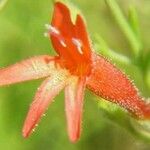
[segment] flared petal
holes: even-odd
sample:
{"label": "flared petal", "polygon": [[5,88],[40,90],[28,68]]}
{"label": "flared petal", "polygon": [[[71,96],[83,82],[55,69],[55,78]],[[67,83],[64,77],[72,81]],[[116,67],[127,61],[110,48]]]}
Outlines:
{"label": "flared petal", "polygon": [[53,99],[65,86],[66,85],[67,73],[66,71],[62,71],[54,73],[51,77],[46,79],[43,83],[38,90],[36,94],[33,102],[31,106],[30,107],[29,111],[26,118],[22,132],[24,137],[28,137],[33,129],[34,129],[36,124],[39,122],[40,118],[47,108],[50,103],[51,103]]}
{"label": "flared petal", "polygon": [[145,102],[139,95],[137,90],[135,87],[127,77],[119,70],[107,60],[101,56],[94,54],[93,55],[93,69],[91,74],[87,81],[87,87],[96,94],[101,97],[105,99],[118,104],[126,109],[130,112],[136,117],[140,119],[145,119],[150,118],[150,105]]}
{"label": "flared petal", "polygon": [[12,84],[29,80],[37,79],[49,76],[52,70],[53,71],[55,68],[55,61],[54,63],[55,58],[53,57],[48,56],[46,55],[42,55],[44,56],[39,56],[28,59],[7,67],[6,68],[0,69],[0,86],[8,85]]}
{"label": "flared petal", "polygon": [[80,79],[77,77],[72,77],[68,85],[65,89],[65,106],[67,121],[68,131],[69,137],[72,142],[74,142],[79,139],[80,135],[81,126],[82,116],[83,100],[85,85],[85,78]]}

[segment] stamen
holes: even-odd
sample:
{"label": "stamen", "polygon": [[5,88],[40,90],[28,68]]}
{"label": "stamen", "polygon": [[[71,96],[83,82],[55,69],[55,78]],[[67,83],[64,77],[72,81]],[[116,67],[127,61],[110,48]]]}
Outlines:
{"label": "stamen", "polygon": [[67,46],[63,40],[60,40],[60,42],[63,47],[67,47]]}
{"label": "stamen", "polygon": [[52,35],[54,36],[58,39],[60,43],[63,47],[67,47],[67,46],[62,37],[60,34],[59,30],[57,29],[55,29],[57,28],[53,26],[48,24],[45,24],[45,26],[48,31],[48,32],[43,34],[45,35],[43,36],[48,37],[50,33]]}
{"label": "stamen", "polygon": [[82,48],[82,44],[80,40],[75,38],[72,38],[72,41],[75,46],[77,46],[77,48],[80,54],[83,54]]}
{"label": "stamen", "polygon": [[46,29],[50,32],[52,33],[59,34],[60,34],[59,30],[58,30],[54,27],[48,24],[45,24]]}

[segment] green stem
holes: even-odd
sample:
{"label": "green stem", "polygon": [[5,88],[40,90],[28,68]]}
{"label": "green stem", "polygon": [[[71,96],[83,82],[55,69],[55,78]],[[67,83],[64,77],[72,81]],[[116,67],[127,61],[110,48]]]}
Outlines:
{"label": "green stem", "polygon": [[127,21],[118,5],[115,0],[105,0],[111,11],[111,12],[113,15],[120,28],[125,35],[129,42],[132,48],[133,53],[135,57],[137,57],[139,53],[139,52],[141,49],[141,44],[138,39],[135,35]]}
{"label": "green stem", "polygon": [[125,66],[130,66],[131,64],[131,62],[129,58],[121,54],[119,54],[109,48],[109,47],[102,37],[101,38],[98,34],[97,36],[96,34],[95,39],[96,40],[98,44],[95,44],[96,49],[98,49],[98,52],[103,55],[109,58],[114,60],[116,62],[120,64],[127,65]]}
{"label": "green stem", "polygon": [[[112,102],[104,101],[102,98],[100,102],[99,100],[98,106],[100,107],[101,112],[104,117],[103,118],[111,122],[112,123],[117,125],[121,127],[127,131],[135,137],[135,138],[140,139],[146,142],[149,142],[150,140],[150,133],[149,129],[145,128],[146,124],[149,127],[148,123],[145,121],[142,122],[132,118],[123,111],[120,107],[115,104],[110,103]],[[148,134],[145,134],[146,133]]]}
{"label": "green stem", "polygon": [[129,8],[128,13],[128,17],[130,25],[130,26],[132,29],[136,37],[140,39],[140,34],[139,29],[140,31],[139,27],[139,23],[138,18],[137,11],[133,5],[132,4]]}

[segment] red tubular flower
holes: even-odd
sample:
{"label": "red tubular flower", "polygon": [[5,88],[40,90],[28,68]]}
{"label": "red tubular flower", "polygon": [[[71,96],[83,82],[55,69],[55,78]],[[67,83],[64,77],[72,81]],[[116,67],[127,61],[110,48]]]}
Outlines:
{"label": "red tubular flower", "polygon": [[80,132],[82,116],[83,102],[84,91],[86,87],[99,96],[114,103],[116,103],[126,109],[137,118],[142,119],[150,119],[150,105],[148,104],[139,96],[137,91],[128,78],[118,69],[107,60],[101,56],[93,52],[90,43],[89,38],[87,34],[85,25],[83,20],[81,16],[78,14],[75,23],[72,22],[69,10],[65,5],[57,1],[55,4],[54,12],[51,25],[46,25],[48,30],[48,34],[52,42],[54,48],[59,55],[53,57],[45,55],[29,59],[8,67],[0,70],[0,86],[8,85],[29,80],[37,79],[42,78],[47,78],[38,89],[33,102],[30,108],[25,121],[23,129],[23,136],[28,137],[35,125],[39,122],[40,118],[54,98],[61,90],[65,88],[65,106],[67,121],[68,130],[69,136],[71,141],[76,141],[80,136]]}

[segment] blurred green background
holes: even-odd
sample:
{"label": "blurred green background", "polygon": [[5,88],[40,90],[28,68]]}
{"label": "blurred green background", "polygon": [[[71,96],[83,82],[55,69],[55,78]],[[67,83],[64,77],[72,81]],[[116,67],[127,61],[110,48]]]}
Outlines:
{"label": "blurred green background", "polygon": [[[38,86],[40,85],[41,81],[30,81],[32,82],[23,83],[7,87],[0,88],[0,149],[9,150],[42,150],[59,150],[106,150],[150,150],[150,139],[146,141],[138,138],[116,123],[109,119],[99,107],[97,99],[101,100],[88,91],[86,91],[85,99],[83,123],[82,135],[79,141],[75,144],[70,143],[67,135],[64,108],[64,96],[63,92],[55,99],[56,101],[51,105],[37,128],[35,133],[32,134],[30,138],[24,139],[21,134],[21,129],[30,103]],[[49,40],[42,35],[45,31],[44,24],[49,23],[53,8],[53,0],[9,0],[2,9],[2,0],[0,0],[0,67],[3,67],[29,57],[42,54],[48,54],[53,55],[55,53]],[[86,20],[89,32],[94,44],[98,43],[95,36],[99,35],[103,37],[108,44],[113,50],[126,56],[130,59],[132,55],[130,46],[127,40],[115,22],[104,0],[75,0],[71,2],[80,9]],[[128,9],[131,5],[136,7],[138,13],[141,38],[143,45],[143,54],[148,55],[150,50],[150,0],[117,0],[118,3],[124,14],[127,15]],[[135,83],[145,97],[150,96],[150,68],[146,73],[143,79],[143,75],[136,65],[127,66],[117,62],[111,58],[110,59],[119,67],[130,76],[130,78],[135,80]],[[97,49],[97,50],[100,54],[101,50]],[[150,60],[149,54],[148,59]]]}

